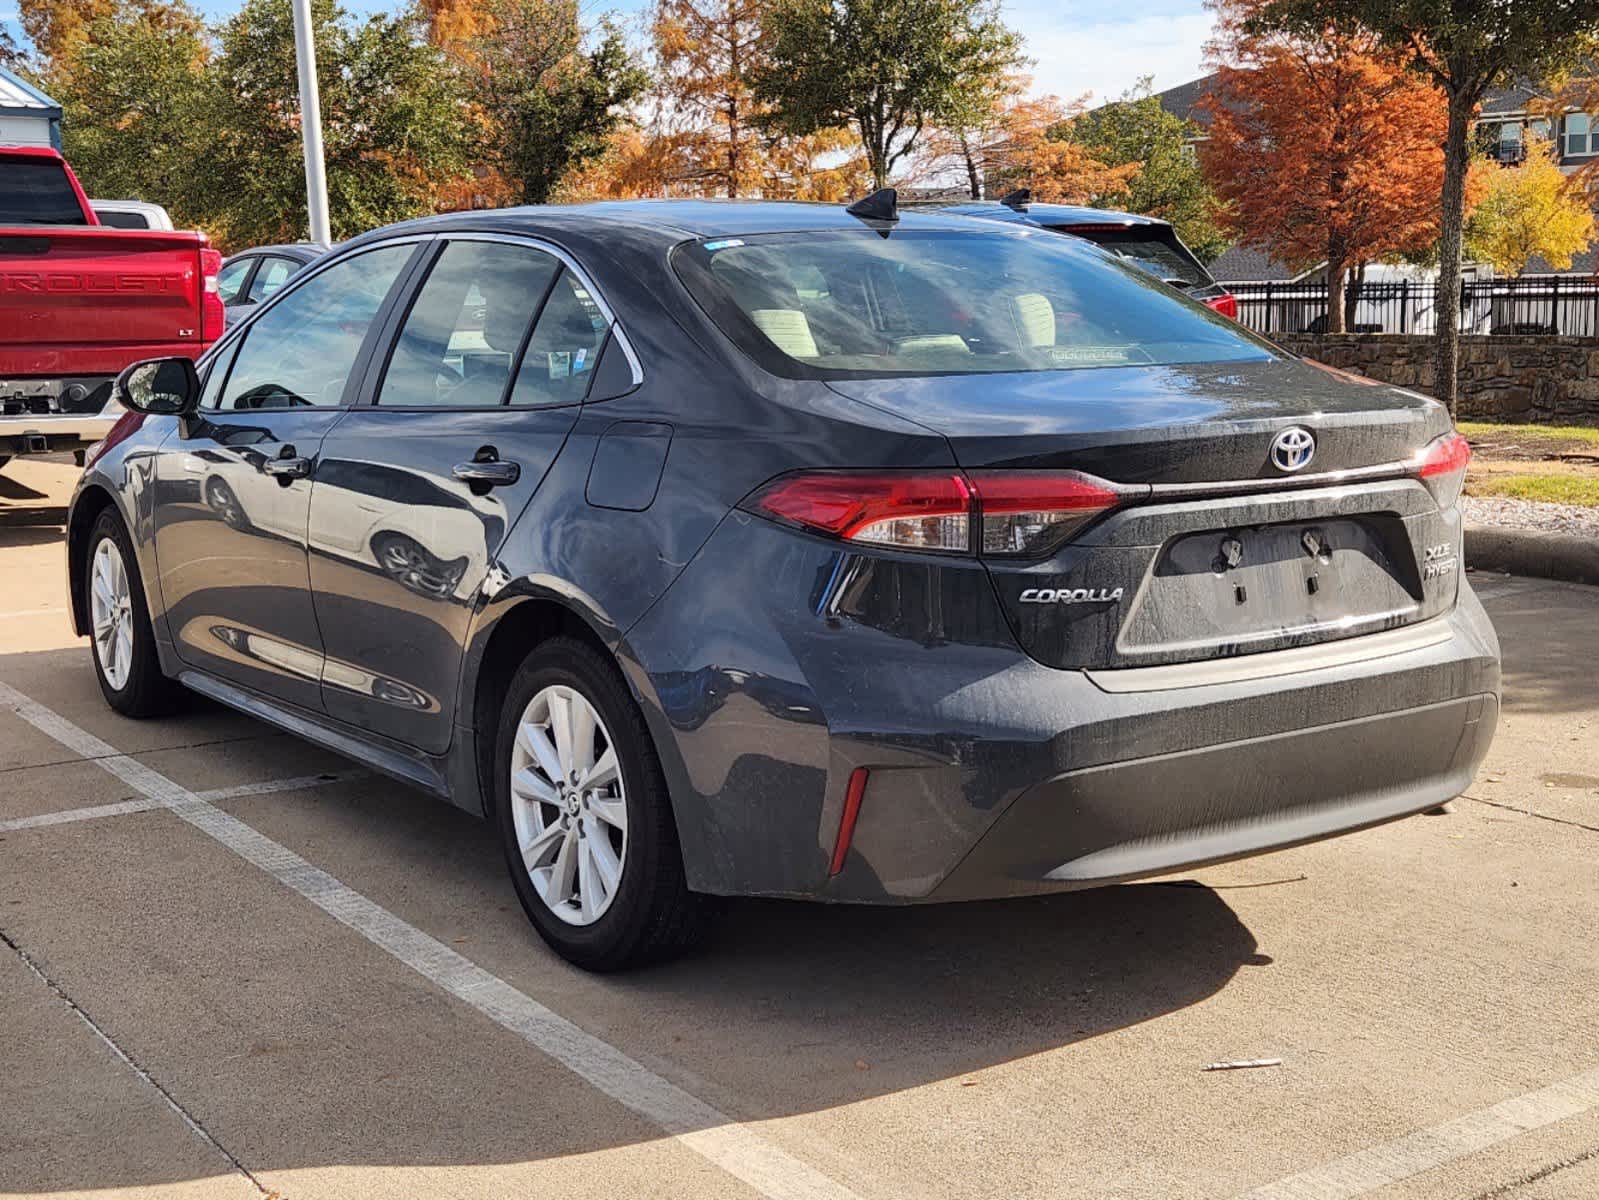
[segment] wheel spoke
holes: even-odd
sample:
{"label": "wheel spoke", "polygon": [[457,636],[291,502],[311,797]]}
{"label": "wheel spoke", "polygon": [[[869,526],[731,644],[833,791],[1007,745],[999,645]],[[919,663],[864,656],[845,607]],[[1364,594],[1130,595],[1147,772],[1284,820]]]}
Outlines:
{"label": "wheel spoke", "polygon": [[560,804],[560,797],[554,786],[539,774],[529,768],[512,773],[511,788],[514,795],[521,799],[555,805]]}
{"label": "wheel spoke", "polygon": [[520,847],[524,862],[530,872],[544,866],[565,840],[567,832],[558,822],[554,822],[543,829],[531,835]]}
{"label": "wheel spoke", "polygon": [[97,573],[92,583],[93,598],[100,608],[108,613],[114,608],[114,603],[110,588],[101,575]]}
{"label": "wheel spoke", "polygon": [[578,898],[581,915],[585,922],[593,920],[600,910],[603,900],[592,854],[589,847],[592,838],[584,837],[579,839],[577,848],[578,868]]}
{"label": "wheel spoke", "polygon": [[624,832],[627,826],[625,801],[618,797],[591,795],[588,801],[589,810],[597,820]]}
{"label": "wheel spoke", "polygon": [[573,897],[577,853],[577,838],[574,826],[564,829],[564,836],[550,871],[546,901],[553,906],[563,904]]}
{"label": "wheel spoke", "polygon": [[572,760],[569,769],[581,778],[592,766],[595,760],[594,748],[597,719],[595,712],[585,699],[579,696],[573,699],[570,709],[570,731]]}
{"label": "wheel spoke", "polygon": [[618,765],[613,747],[607,745],[605,751],[579,780],[579,787],[585,790],[607,787],[618,779]]}
{"label": "wheel spoke", "polygon": [[586,857],[592,860],[594,874],[598,877],[607,897],[613,892],[620,878],[622,865],[603,828],[592,825],[583,841],[586,851]]}
{"label": "wheel spoke", "polygon": [[553,735],[558,758],[559,774],[555,777],[564,782],[568,779],[573,769],[572,724],[572,701],[569,695],[553,690],[549,702],[550,729]]}
{"label": "wheel spoke", "polygon": [[528,721],[524,720],[520,727],[518,736],[525,750],[532,755],[547,778],[553,782],[563,778],[557,753],[546,731]]}

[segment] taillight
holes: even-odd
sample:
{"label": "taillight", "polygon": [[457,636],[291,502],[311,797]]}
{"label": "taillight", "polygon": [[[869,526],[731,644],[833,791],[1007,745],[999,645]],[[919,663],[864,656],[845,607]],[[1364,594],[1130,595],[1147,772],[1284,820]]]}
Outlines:
{"label": "taillight", "polygon": [[1454,505],[1460,494],[1471,455],[1470,447],[1465,437],[1453,432],[1437,439],[1419,451],[1412,464],[1413,471],[1426,485],[1441,509]]}
{"label": "taillight", "polygon": [[970,545],[971,488],[959,472],[897,473],[816,472],[780,477],[758,492],[749,503],[756,510],[783,521],[844,539],[898,548],[944,552],[968,552]]}
{"label": "taillight", "polygon": [[999,556],[1037,557],[1047,554],[1098,515],[1147,489],[1127,489],[1077,472],[872,472],[824,471],[781,476],[756,492],[744,505],[752,511],[829,536],[854,542],[907,550]]}
{"label": "taillight", "polygon": [[222,255],[216,249],[204,247],[200,249],[200,267],[203,283],[201,295],[200,340],[207,345],[219,338],[223,332],[225,319],[225,309],[220,296],[219,275],[222,263]]}
{"label": "taillight", "polygon": [[1004,472],[979,472],[970,477],[981,507],[981,554],[1036,557],[1049,552],[1098,515],[1122,502],[1123,492],[1107,482],[1078,473]]}
{"label": "taillight", "polygon": [[1238,306],[1236,297],[1232,294],[1224,292],[1222,295],[1205,299],[1203,303],[1232,320],[1238,320]]}

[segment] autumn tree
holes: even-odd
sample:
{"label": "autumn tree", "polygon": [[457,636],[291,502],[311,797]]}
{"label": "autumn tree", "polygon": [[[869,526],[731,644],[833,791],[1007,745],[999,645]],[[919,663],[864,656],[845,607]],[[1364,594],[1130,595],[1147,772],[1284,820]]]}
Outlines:
{"label": "autumn tree", "polygon": [[1483,197],[1470,215],[1465,236],[1467,254],[1474,260],[1491,264],[1497,272],[1520,275],[1534,255],[1542,258],[1558,271],[1569,270],[1575,255],[1585,251],[1599,233],[1587,191],[1580,180],[1562,174],[1550,143],[1537,139],[1528,146],[1527,158],[1518,166],[1490,171]]}
{"label": "autumn tree", "polygon": [[762,13],[765,0],[658,0],[651,22],[656,57],[658,97],[671,111],[679,126],[674,135],[685,174],[692,174],[699,189],[733,198],[758,189],[765,165],[765,140],[756,122],[762,111],[754,98],[753,79],[766,63]]}
{"label": "autumn tree", "polygon": [[647,89],[649,75],[634,63],[619,29],[604,22],[591,34],[580,23],[577,0],[485,0],[484,31],[469,45],[474,100],[496,128],[479,151],[504,176],[522,203],[546,203],[567,173],[605,155],[612,133],[629,119],[625,109]]}
{"label": "autumn tree", "polygon": [[1430,244],[1439,227],[1438,193],[1444,178],[1442,143],[1448,117],[1442,95],[1412,74],[1369,33],[1346,34],[1333,27],[1289,33],[1262,31],[1249,23],[1249,0],[1216,0],[1219,38],[1210,51],[1219,64],[1215,87],[1203,103],[1211,119],[1210,136],[1198,149],[1202,170],[1226,206],[1222,219],[1241,242],[1267,250],[1280,262],[1303,268],[1326,262],[1329,332],[1344,331],[1345,287],[1352,266]]}
{"label": "autumn tree", "polygon": [[1218,219],[1216,197],[1200,169],[1189,140],[1199,131],[1191,122],[1166,110],[1152,91],[1152,80],[1146,76],[1118,99],[1084,112],[1062,127],[1058,135],[1077,144],[1100,161],[1112,166],[1135,163],[1139,166],[1127,186],[1122,206],[1133,212],[1159,217],[1171,223],[1184,243],[1206,262],[1218,257],[1232,241]]}
{"label": "autumn tree", "polygon": [[182,224],[196,223],[208,214],[200,193],[201,177],[193,165],[207,158],[212,130],[208,127],[207,76],[210,48],[201,19],[191,8],[175,3],[154,14],[147,6],[122,2],[92,19],[75,49],[52,60],[42,84],[63,107],[64,148],[80,177],[93,194],[161,203]]}
{"label": "autumn tree", "polygon": [[[415,9],[355,20],[332,0],[312,0],[331,218],[336,240],[434,210],[439,185],[465,168],[462,111],[453,72],[425,37],[425,20]],[[216,55],[208,71],[202,147],[190,162],[201,204],[215,234],[236,245],[304,238],[306,202],[296,74],[286,66],[294,61],[294,26],[288,0],[248,0],[240,11],[218,28]]]}
{"label": "autumn tree", "polygon": [[[1249,17],[1253,28],[1313,37],[1328,29],[1361,30],[1387,52],[1403,57],[1416,72],[1442,90],[1447,102],[1443,179],[1440,191],[1440,287],[1445,296],[1459,295],[1470,158],[1469,135],[1473,118],[1488,90],[1524,79],[1542,79],[1558,75],[1599,52],[1599,5],[1592,0],[1261,0]],[[1437,323],[1436,377],[1439,394],[1453,408],[1456,400],[1460,326],[1454,320]]]}
{"label": "autumn tree", "polygon": [[876,185],[884,186],[899,163],[916,150],[929,127],[958,122],[980,93],[1018,66],[1021,57],[1018,37],[1001,22],[995,0],[772,0],[766,16],[769,62],[755,76],[755,97],[773,110],[767,124],[778,132],[800,137],[847,124],[856,131]]}

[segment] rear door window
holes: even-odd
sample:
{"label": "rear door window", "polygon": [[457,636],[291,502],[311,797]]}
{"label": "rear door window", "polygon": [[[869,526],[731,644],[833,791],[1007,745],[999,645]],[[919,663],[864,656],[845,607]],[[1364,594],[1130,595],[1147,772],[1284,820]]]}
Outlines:
{"label": "rear door window", "polygon": [[295,272],[299,264],[290,259],[279,256],[265,256],[262,260],[247,293],[247,303],[260,303],[267,299],[282,287]]}
{"label": "rear door window", "polygon": [[256,261],[255,257],[248,256],[232,260],[223,267],[218,277],[219,296],[225,307],[241,303],[241,294],[249,275],[250,270]]}
{"label": "rear door window", "polygon": [[420,288],[402,326],[376,400],[382,406],[478,408],[503,405],[514,367],[535,317],[562,265],[554,256],[529,247],[463,240],[447,244]]}
{"label": "rear door window", "polygon": [[513,406],[547,406],[579,402],[586,397],[610,324],[598,302],[577,275],[563,268],[532,330],[510,400]]}

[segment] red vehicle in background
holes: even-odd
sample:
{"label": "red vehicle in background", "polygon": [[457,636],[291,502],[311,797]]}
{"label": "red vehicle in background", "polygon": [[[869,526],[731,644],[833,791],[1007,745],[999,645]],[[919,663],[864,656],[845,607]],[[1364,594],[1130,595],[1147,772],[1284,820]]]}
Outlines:
{"label": "red vehicle in background", "polygon": [[224,312],[216,284],[222,258],[201,233],[122,230],[100,225],[76,177],[58,152],[49,149],[0,147],[0,464],[18,454],[79,451],[104,435],[122,411],[111,399],[111,382],[124,367],[142,359],[164,356],[198,357],[223,331]]}

